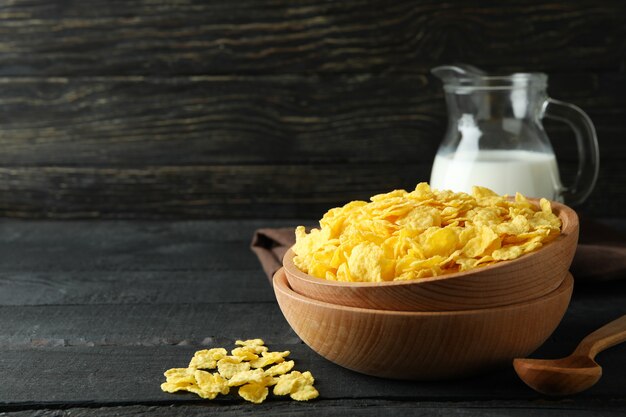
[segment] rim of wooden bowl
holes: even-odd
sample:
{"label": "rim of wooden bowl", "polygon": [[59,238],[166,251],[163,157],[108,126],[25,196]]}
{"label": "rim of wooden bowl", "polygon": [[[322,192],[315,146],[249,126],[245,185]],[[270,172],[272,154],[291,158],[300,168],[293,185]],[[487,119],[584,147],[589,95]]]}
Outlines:
{"label": "rim of wooden bowl", "polygon": [[[398,281],[362,282],[356,282],[334,281],[316,277],[303,272],[292,262],[295,255],[291,247],[285,254],[283,260],[283,266],[288,274],[292,275],[302,280],[318,285],[324,285],[332,287],[347,287],[351,288],[364,287],[387,287],[423,284],[438,281],[443,281],[466,276],[486,271],[495,271],[504,268],[521,259],[528,259],[534,257],[539,256],[543,249],[558,242],[563,239],[569,234],[576,233],[579,226],[578,214],[571,208],[560,202],[550,201],[553,212],[562,220],[561,234],[557,238],[533,252],[523,255],[516,259],[498,262],[494,264],[466,271],[419,279]],[[539,205],[539,199],[528,199],[536,205]]]}
{"label": "rim of wooden bowl", "polygon": [[307,297],[293,290],[290,285],[284,268],[280,268],[273,276],[273,286],[275,291],[279,291],[286,296],[299,301],[325,308],[357,313],[410,316],[416,316],[471,315],[491,313],[525,307],[537,303],[541,303],[546,301],[551,298],[559,297],[563,292],[570,291],[574,285],[574,280],[572,275],[568,270],[561,284],[554,290],[542,296],[530,300],[526,300],[519,303],[503,305],[495,307],[464,310],[426,311],[387,310],[368,308],[347,306],[330,303]]}

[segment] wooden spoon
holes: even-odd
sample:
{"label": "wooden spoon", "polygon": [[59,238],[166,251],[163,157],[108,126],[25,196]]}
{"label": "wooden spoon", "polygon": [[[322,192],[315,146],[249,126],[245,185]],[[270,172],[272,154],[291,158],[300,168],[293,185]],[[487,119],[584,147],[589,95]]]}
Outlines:
{"label": "wooden spoon", "polygon": [[549,395],[568,395],[581,392],[593,386],[600,378],[602,374],[602,369],[594,360],[595,356],[601,351],[626,341],[626,315],[613,321],[585,337],[571,355],[562,359],[550,360],[528,359],[514,359],[513,364],[518,375],[528,386],[541,393]]}

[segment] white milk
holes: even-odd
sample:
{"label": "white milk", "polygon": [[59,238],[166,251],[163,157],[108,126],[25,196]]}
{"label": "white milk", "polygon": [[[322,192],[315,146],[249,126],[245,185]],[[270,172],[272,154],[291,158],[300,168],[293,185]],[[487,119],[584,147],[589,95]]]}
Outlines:
{"label": "white milk", "polygon": [[528,197],[543,197],[555,200],[560,200],[559,194],[561,186],[555,155],[551,154],[519,150],[481,150],[483,151],[458,152],[440,156],[436,156],[432,170],[430,183],[432,188],[441,189],[448,189],[459,192],[470,192],[473,185],[485,186],[500,194],[514,195],[518,191]]}

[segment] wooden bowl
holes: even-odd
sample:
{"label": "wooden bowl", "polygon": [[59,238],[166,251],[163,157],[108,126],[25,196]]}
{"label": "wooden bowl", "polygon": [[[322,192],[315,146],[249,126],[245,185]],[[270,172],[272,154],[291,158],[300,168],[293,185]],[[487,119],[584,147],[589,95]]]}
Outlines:
{"label": "wooden bowl", "polygon": [[407,311],[450,311],[497,307],[535,299],[553,291],[560,285],[566,275],[573,258],[578,240],[579,224],[576,212],[563,204],[552,202],[552,208],[562,221],[562,232],[560,236],[537,251],[522,256],[514,260],[501,262],[488,266],[470,271],[411,281],[395,281],[375,283],[363,282],[340,282],[321,279],[302,272],[293,263],[294,252],[290,249],[282,260],[291,288],[298,293],[314,299],[340,305],[365,308]]}
{"label": "wooden bowl", "polygon": [[563,316],[569,303],[573,286],[573,278],[569,273],[556,290],[539,298],[518,304],[487,309],[443,312],[408,312],[366,309],[342,306],[323,302],[300,295],[290,288],[285,274],[282,268],[275,274],[273,284],[278,303],[285,317],[295,332],[306,344],[323,357],[339,365],[364,374],[396,379],[435,380],[462,377],[481,372],[498,365],[511,364],[513,358],[527,356],[543,343],[555,329]]}

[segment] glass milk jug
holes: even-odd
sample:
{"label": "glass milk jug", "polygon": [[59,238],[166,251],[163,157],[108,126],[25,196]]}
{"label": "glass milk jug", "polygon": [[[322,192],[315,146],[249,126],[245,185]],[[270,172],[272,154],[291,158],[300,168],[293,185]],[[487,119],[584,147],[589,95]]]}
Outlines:
{"label": "glass milk jug", "polygon": [[[489,76],[469,65],[436,67],[431,72],[443,81],[448,113],[448,128],[435,159],[431,175],[432,188],[470,192],[473,185],[485,186],[500,194],[514,195],[517,191],[529,197],[543,197],[573,205],[581,204],[591,192],[597,179],[599,167],[599,155],[597,139],[594,127],[588,116],[579,107],[549,98],[546,93],[547,75],[540,73],[517,73],[507,76]],[[555,155],[541,122],[544,117],[564,122],[572,128],[576,135],[579,159],[578,172],[573,184],[566,187],[561,183]]]}

